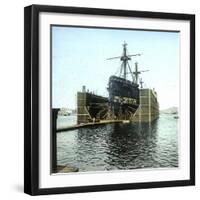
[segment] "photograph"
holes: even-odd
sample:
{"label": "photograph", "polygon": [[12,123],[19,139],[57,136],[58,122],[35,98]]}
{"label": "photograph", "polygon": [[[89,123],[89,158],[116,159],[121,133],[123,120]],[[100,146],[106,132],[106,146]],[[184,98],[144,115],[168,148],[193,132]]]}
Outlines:
{"label": "photograph", "polygon": [[24,106],[26,123],[24,128],[24,177],[25,193],[33,195],[71,193],[168,187],[195,185],[195,15],[182,13],[172,13],[109,9],[38,5],[32,5],[25,8],[25,50],[24,55],[25,83]]}
{"label": "photograph", "polygon": [[51,101],[50,105],[51,115],[51,140],[52,146],[51,173],[106,173],[135,170],[146,170],[179,169],[180,136],[179,132],[180,82],[180,31],[123,28],[61,25],[57,24],[50,24],[50,60],[51,66],[50,85]]}

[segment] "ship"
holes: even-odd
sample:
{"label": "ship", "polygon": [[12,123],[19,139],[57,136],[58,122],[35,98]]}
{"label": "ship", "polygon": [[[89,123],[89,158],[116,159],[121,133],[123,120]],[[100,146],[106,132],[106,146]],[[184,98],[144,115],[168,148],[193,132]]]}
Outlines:
{"label": "ship", "polygon": [[133,72],[129,62],[134,56],[141,56],[141,53],[133,54],[128,54],[127,48],[127,44],[125,41],[122,45],[123,48],[121,56],[109,58],[106,60],[120,59],[121,63],[119,73],[118,75],[112,75],[109,77],[107,91],[108,89],[108,97],[104,97],[96,94],[86,89],[86,85],[82,87],[82,91],[77,93],[77,123],[80,124],[84,123],[95,122],[105,120],[128,121],[143,122],[150,122],[158,118],[159,114],[159,104],[157,100],[157,95],[156,91],[148,88],[143,88],[143,82],[141,78],[139,82],[139,75],[150,70],[139,70],[138,64],[139,63],[135,62],[135,68]]}
{"label": "ship", "polygon": [[[118,76],[111,76],[109,79],[108,87],[109,97],[110,108],[113,113],[115,118],[117,119],[121,119],[125,120],[133,117],[140,104],[139,91],[138,77],[141,72],[144,72],[149,70],[142,71],[138,71],[138,64],[136,61],[135,66],[135,71],[132,71],[131,67],[129,63],[129,62],[133,56],[141,56],[141,54],[133,54],[131,55],[127,53],[127,44],[125,41],[123,44],[123,51],[121,56],[119,56],[106,59],[108,60],[117,59],[121,59],[121,63],[120,72]],[[128,80],[128,76],[130,73],[131,80]]]}

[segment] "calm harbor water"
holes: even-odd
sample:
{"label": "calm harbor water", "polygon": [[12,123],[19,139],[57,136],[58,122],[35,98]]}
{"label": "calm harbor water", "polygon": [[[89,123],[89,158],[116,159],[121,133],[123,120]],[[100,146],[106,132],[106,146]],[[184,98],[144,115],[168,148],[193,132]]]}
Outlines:
{"label": "calm harbor water", "polygon": [[[147,123],[109,124],[63,132],[57,133],[57,152],[58,164],[66,165],[79,168],[79,171],[93,171],[116,170],[122,170],[142,168],[153,168],[178,167],[178,119],[174,119],[173,115],[167,114],[161,114],[159,118],[151,124]],[[76,116],[60,117],[58,119],[57,126],[60,127],[66,125],[66,124],[71,125],[76,122]]]}

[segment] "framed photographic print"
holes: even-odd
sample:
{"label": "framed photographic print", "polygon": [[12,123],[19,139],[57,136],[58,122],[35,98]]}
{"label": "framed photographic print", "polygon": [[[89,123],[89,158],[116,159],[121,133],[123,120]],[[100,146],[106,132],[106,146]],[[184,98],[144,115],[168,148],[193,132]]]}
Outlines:
{"label": "framed photographic print", "polygon": [[33,5],[25,8],[24,48],[25,56],[25,107],[24,122],[25,126],[24,137],[24,192],[33,195],[101,191],[195,185],[195,16],[190,14],[182,14],[119,10],[73,7]]}

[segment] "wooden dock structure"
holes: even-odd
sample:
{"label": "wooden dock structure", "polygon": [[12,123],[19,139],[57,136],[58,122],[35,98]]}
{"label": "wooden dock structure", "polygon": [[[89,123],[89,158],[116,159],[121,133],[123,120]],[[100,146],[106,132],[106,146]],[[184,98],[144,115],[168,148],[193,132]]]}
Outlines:
{"label": "wooden dock structure", "polygon": [[94,122],[90,122],[86,123],[78,124],[71,126],[62,127],[57,129],[57,132],[67,131],[69,130],[73,130],[81,128],[85,128],[93,126],[97,126],[102,125],[114,123],[123,123],[123,120],[100,120],[102,121]]}

